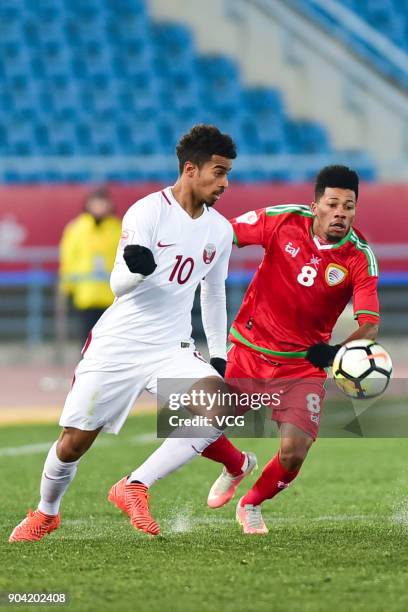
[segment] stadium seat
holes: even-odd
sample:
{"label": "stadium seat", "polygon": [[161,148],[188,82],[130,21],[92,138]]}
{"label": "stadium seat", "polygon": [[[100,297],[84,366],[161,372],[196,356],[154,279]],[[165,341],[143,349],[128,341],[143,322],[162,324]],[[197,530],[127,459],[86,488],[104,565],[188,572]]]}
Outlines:
{"label": "stadium seat", "polygon": [[258,88],[247,88],[243,95],[243,106],[252,112],[257,113],[264,111],[272,111],[277,114],[283,115],[283,103],[281,94],[276,89]]}
{"label": "stadium seat", "polygon": [[48,134],[49,148],[49,153],[53,155],[72,155],[76,154],[77,150],[75,143],[75,134],[74,127],[70,121],[64,121],[60,119],[50,121],[46,126]]}
{"label": "stadium seat", "polygon": [[77,144],[78,153],[84,155],[93,153],[93,146],[90,126],[88,124],[85,120],[82,120],[77,122],[75,126],[75,140]]}
{"label": "stadium seat", "polygon": [[242,89],[240,85],[240,75],[237,67],[232,61],[227,58],[219,56],[203,56],[196,61],[196,71],[200,80],[201,95],[205,98],[206,103],[211,108],[226,112],[234,112],[242,103],[241,97],[242,93]]}
{"label": "stadium seat", "polygon": [[27,156],[31,154],[32,148],[32,143],[34,139],[33,130],[33,126],[30,121],[15,120],[7,122],[7,138],[9,154],[13,156]]}
{"label": "stadium seat", "polygon": [[106,121],[97,121],[93,120],[89,125],[91,135],[92,149],[94,155],[115,155],[119,153],[120,149],[118,142],[116,127],[114,122]]}
{"label": "stadium seat", "polygon": [[193,62],[194,52],[192,37],[190,33],[186,27],[180,25],[169,23],[160,23],[152,27],[152,41],[156,54],[166,65],[167,71],[178,70],[181,68],[186,68]]}
{"label": "stadium seat", "polygon": [[186,71],[174,72],[172,77],[165,76],[161,72],[157,84],[161,103],[163,108],[187,115],[193,115],[195,110],[201,106],[201,101],[200,90],[197,81],[194,77],[193,72],[185,70]]}
{"label": "stadium seat", "polygon": [[147,12],[147,8],[148,0],[107,0],[106,6],[110,10],[114,11],[114,12],[118,11],[122,14],[128,14],[143,15],[145,16]]}
{"label": "stadium seat", "polygon": [[126,79],[118,83],[118,99],[120,112],[127,114],[132,113],[136,119],[146,119],[151,118],[159,112],[161,104],[158,87],[154,79],[147,72],[134,79],[132,86]]}

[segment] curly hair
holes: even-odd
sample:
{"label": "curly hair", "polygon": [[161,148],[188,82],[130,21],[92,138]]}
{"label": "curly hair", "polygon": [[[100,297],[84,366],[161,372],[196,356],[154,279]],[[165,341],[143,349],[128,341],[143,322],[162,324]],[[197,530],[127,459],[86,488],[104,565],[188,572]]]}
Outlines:
{"label": "curly hair", "polygon": [[230,159],[235,159],[237,154],[235,143],[229,135],[221,133],[219,129],[213,125],[199,124],[193,127],[189,132],[181,137],[176,147],[176,151],[179,162],[179,170],[181,175],[185,164],[188,160],[199,167],[211,159],[212,155],[218,155]]}
{"label": "curly hair", "polygon": [[326,187],[349,189],[355,192],[356,200],[358,199],[359,178],[356,172],[346,166],[340,165],[330,165],[323,168],[318,174],[315,181],[315,201],[317,202],[323,195]]}

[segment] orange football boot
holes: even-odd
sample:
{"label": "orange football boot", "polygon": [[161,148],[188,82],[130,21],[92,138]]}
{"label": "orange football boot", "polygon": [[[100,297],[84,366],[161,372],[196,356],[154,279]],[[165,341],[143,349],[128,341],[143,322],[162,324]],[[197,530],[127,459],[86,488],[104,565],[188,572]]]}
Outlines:
{"label": "orange football boot", "polygon": [[27,517],[20,522],[14,529],[9,538],[9,542],[28,541],[37,541],[42,539],[46,535],[50,533],[59,527],[61,516],[59,512],[57,515],[47,515],[38,510],[33,511],[30,509],[27,514]]}
{"label": "orange football boot", "polygon": [[148,502],[149,496],[145,485],[138,483],[127,483],[128,476],[125,476],[109,490],[108,500],[129,516],[131,524],[137,529],[152,535],[159,535],[160,531],[159,525],[150,514]]}

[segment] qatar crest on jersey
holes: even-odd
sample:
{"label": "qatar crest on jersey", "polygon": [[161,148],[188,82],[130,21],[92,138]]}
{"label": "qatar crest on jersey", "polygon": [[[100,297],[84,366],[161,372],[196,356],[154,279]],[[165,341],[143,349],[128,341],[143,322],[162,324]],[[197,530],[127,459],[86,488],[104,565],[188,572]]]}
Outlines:
{"label": "qatar crest on jersey", "polygon": [[343,282],[347,276],[348,272],[346,268],[337,264],[329,263],[325,271],[325,277],[326,281],[329,286],[334,286],[339,284]]}
{"label": "qatar crest on jersey", "polygon": [[216,252],[216,246],[213,244],[208,244],[204,247],[203,254],[203,260],[205,264],[210,264],[213,260],[215,256]]}

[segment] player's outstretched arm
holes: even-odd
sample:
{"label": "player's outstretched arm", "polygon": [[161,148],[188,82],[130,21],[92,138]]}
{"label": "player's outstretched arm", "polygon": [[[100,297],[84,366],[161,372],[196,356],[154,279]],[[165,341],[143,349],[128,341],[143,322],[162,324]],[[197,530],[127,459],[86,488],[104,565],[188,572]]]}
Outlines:
{"label": "player's outstretched arm", "polygon": [[350,335],[342,344],[346,344],[348,342],[355,340],[361,339],[376,340],[377,336],[378,336],[379,326],[380,325],[372,323],[366,322],[359,326],[357,330]]}

